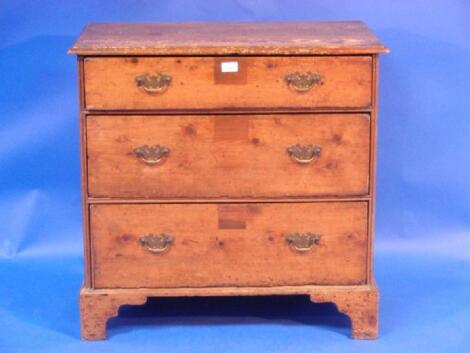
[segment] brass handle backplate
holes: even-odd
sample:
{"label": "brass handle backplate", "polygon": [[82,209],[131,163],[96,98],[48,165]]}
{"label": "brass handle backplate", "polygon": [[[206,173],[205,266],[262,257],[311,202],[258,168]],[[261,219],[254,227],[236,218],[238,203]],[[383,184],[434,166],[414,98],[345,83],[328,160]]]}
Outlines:
{"label": "brass handle backplate", "polygon": [[170,149],[164,146],[160,145],[148,146],[149,145],[144,145],[138,147],[134,149],[133,153],[145,163],[152,165],[158,164],[162,162],[166,158],[170,155]]}
{"label": "brass handle backplate", "polygon": [[155,253],[162,253],[167,251],[174,243],[174,237],[171,235],[162,233],[157,235],[155,234],[149,234],[141,236],[139,239],[140,244],[148,251]]}
{"label": "brass handle backplate", "polygon": [[307,92],[312,89],[313,86],[317,84],[322,84],[322,79],[320,75],[316,73],[309,72],[302,74],[298,72],[293,73],[289,74],[284,78],[289,88],[293,89],[294,91],[302,93]]}
{"label": "brass handle backplate", "polygon": [[306,164],[311,162],[318,158],[321,152],[321,147],[313,144],[305,145],[296,144],[296,145],[289,146],[286,150],[287,154],[295,161],[300,164]]}
{"label": "brass handle backplate", "polygon": [[152,94],[161,94],[167,90],[173,78],[169,75],[157,72],[156,74],[150,74],[146,73],[135,77],[135,80],[137,87],[142,87],[147,93]]}
{"label": "brass handle backplate", "polygon": [[307,252],[311,250],[314,245],[318,245],[320,241],[320,236],[309,232],[305,233],[300,233],[296,233],[288,234],[285,238],[288,244],[294,249],[299,252]]}

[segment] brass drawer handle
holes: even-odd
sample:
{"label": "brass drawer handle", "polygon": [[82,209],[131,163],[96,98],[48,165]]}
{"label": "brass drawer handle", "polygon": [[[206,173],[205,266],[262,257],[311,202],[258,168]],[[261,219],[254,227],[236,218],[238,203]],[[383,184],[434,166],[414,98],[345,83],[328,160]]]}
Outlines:
{"label": "brass drawer handle", "polygon": [[173,78],[169,75],[157,72],[156,74],[150,74],[146,73],[135,77],[135,80],[137,87],[142,87],[147,93],[152,94],[160,94],[165,92],[168,88]]}
{"label": "brass drawer handle", "polygon": [[154,234],[150,234],[144,235],[139,238],[139,241],[142,247],[144,247],[148,251],[154,253],[162,253],[167,251],[174,243],[174,237],[171,235],[162,233],[158,235]]}
{"label": "brass drawer handle", "polygon": [[300,233],[296,233],[288,234],[285,238],[288,244],[294,249],[299,252],[307,252],[311,250],[314,245],[318,245],[320,241],[320,236],[309,232],[305,233]]}
{"label": "brass drawer handle", "polygon": [[296,145],[289,146],[286,150],[287,154],[295,161],[300,164],[306,164],[311,162],[318,158],[321,152],[321,147],[313,144],[305,145],[296,144]]}
{"label": "brass drawer handle", "polygon": [[317,73],[308,72],[304,74],[297,72],[293,73],[289,74],[285,77],[286,84],[287,82],[288,87],[296,91],[296,92],[303,93],[307,92],[312,89],[315,84],[322,84],[321,76]]}
{"label": "brass drawer handle", "polygon": [[134,154],[144,162],[144,163],[152,165],[158,164],[162,162],[166,158],[170,155],[170,149],[164,146],[160,145],[148,146],[149,145],[144,145],[138,147],[134,149]]}

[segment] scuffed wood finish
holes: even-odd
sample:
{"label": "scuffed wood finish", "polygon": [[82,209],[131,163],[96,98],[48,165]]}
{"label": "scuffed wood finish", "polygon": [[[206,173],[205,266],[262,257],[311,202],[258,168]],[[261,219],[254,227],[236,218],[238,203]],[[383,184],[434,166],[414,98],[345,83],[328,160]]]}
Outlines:
{"label": "scuffed wood finish", "polygon": [[[323,115],[193,116],[87,116],[88,143],[89,195],[93,197],[177,198],[222,197],[273,197],[335,195],[367,195],[369,186],[369,150],[370,118],[368,114],[327,114]],[[172,151],[162,165],[147,165],[134,155],[133,151],[137,146],[162,144]],[[321,146],[320,157],[308,164],[300,164],[292,160],[286,152],[287,147],[296,144],[306,145],[313,144]]]}
{"label": "scuffed wood finish", "polygon": [[[360,284],[365,282],[366,275],[367,241],[367,202],[319,202],[315,203],[267,204],[198,204],[106,205],[92,205],[90,210],[92,239],[94,252],[94,288],[173,287],[248,286],[269,286],[315,284]],[[139,244],[139,237],[150,233],[157,234],[164,233],[172,235],[176,241],[167,252],[160,254],[151,253]],[[295,232],[304,233],[311,232],[320,236],[319,244],[313,246],[309,252],[301,253],[291,248],[286,240],[286,236]]]}
{"label": "scuffed wood finish", "polygon": [[[105,339],[107,319],[117,315],[120,305],[141,305],[150,297],[175,296],[274,295],[308,295],[313,302],[330,302],[351,319],[353,338],[368,339],[377,337],[378,292],[372,274],[377,120],[378,55],[388,51],[363,22],[356,22],[94,24],[87,26],[69,53],[78,54],[80,95],[80,122],[84,227],[85,279],[80,295],[82,338],[89,340]],[[320,154],[312,163],[300,165],[290,158],[286,148],[296,144],[321,146]],[[145,164],[133,150],[142,145],[161,145],[169,149],[169,155],[156,165]],[[287,234],[307,232],[318,235],[310,251],[299,253],[286,240]],[[161,253],[150,252],[140,240],[143,235],[161,235],[172,244]],[[149,78],[136,80],[136,75],[165,74],[166,87],[148,86]],[[296,78],[309,72],[311,81],[304,81],[294,88],[286,76],[297,72]],[[238,71],[222,73],[223,62],[238,62]],[[151,238],[146,238],[154,247],[163,246]]]}
{"label": "scuffed wood finish", "polygon": [[[291,109],[296,108],[369,108],[371,104],[371,88],[372,60],[370,56],[342,56],[340,57],[228,57],[224,58],[204,57],[174,57],[86,58],[84,64],[85,74],[85,100],[87,109],[112,110],[125,110],[134,109],[147,110],[194,109],[221,109],[225,110],[247,108]],[[155,74],[157,71],[171,76],[172,80],[167,90],[160,94],[150,94],[136,84],[135,77],[144,74]],[[304,74],[308,72],[316,73],[321,76],[321,84],[315,84],[310,91],[300,93],[290,88],[286,82],[285,76],[296,72]],[[221,73],[221,64],[221,62],[238,62],[238,73]]]}
{"label": "scuffed wood finish", "polygon": [[352,330],[352,337],[358,339],[373,339],[377,337],[378,323],[377,317],[378,305],[378,293],[377,288],[373,282],[369,285],[331,286],[317,286],[313,285],[299,286],[227,287],[216,287],[196,288],[192,287],[180,288],[149,288],[127,289],[94,289],[82,288],[80,295],[82,326],[82,338],[89,340],[105,339],[106,335],[106,321],[111,317],[116,316],[121,305],[140,305],[145,303],[149,297],[184,297],[207,296],[236,296],[281,295],[308,295],[314,304],[328,302],[336,304],[339,311],[349,316],[351,320]]}
{"label": "scuffed wood finish", "polygon": [[81,338],[88,340],[101,340],[106,338],[106,324],[109,318],[117,316],[120,306],[125,305],[137,305],[144,304],[147,300],[147,295],[143,293],[131,292],[114,292],[110,293],[102,292],[96,292],[86,288],[81,290],[80,295]]}
{"label": "scuffed wood finish", "polygon": [[374,283],[370,286],[358,287],[329,288],[319,289],[310,293],[310,297],[313,302],[330,302],[335,303],[339,311],[350,317],[352,329],[352,337],[356,339],[375,339],[378,335],[378,291]]}
{"label": "scuffed wood finish", "polygon": [[366,54],[383,53],[388,51],[375,35],[371,33],[365,24],[359,21],[349,21],[345,22],[291,22],[251,23],[247,22],[241,23],[216,22],[202,23],[97,23],[88,25],[69,51],[70,54],[91,55],[248,55],[301,55],[324,54]]}
{"label": "scuffed wood finish", "polygon": [[79,100],[78,98],[80,112],[79,117],[80,154],[81,184],[82,215],[83,229],[83,243],[85,271],[84,272],[84,284],[86,287],[90,287],[92,282],[91,264],[90,257],[91,250],[88,223],[89,225],[89,216],[87,179],[88,177],[87,168],[86,147],[87,149],[86,136],[86,116],[82,110],[84,107],[83,62],[82,56],[77,58],[78,75],[79,79],[78,84]]}

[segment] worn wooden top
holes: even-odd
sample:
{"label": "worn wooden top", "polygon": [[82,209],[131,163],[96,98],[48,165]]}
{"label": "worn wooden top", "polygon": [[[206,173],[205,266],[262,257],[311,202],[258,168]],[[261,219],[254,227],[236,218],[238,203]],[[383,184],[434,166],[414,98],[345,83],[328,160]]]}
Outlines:
{"label": "worn wooden top", "polygon": [[231,22],[189,23],[97,23],[86,26],[78,39],[69,51],[70,54],[87,55],[257,55],[269,54],[280,55],[338,54],[367,54],[388,52],[388,50],[368,28],[365,24],[359,21],[348,22],[283,22],[235,23]]}

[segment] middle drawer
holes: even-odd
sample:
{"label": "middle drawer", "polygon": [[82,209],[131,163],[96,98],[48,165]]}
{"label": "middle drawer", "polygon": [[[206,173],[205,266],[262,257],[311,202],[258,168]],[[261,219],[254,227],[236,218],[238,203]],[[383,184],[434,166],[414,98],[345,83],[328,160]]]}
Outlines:
{"label": "middle drawer", "polygon": [[370,118],[369,114],[309,114],[287,115],[163,116],[87,116],[88,191],[90,197],[143,198],[224,198],[287,197],[327,195],[363,195],[368,193],[369,185]]}

